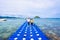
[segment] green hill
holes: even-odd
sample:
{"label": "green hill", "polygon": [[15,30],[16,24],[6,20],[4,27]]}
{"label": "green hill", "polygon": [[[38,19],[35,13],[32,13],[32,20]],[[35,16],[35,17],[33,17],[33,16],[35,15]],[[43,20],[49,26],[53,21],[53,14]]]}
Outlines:
{"label": "green hill", "polygon": [[41,18],[39,16],[35,16],[34,18]]}

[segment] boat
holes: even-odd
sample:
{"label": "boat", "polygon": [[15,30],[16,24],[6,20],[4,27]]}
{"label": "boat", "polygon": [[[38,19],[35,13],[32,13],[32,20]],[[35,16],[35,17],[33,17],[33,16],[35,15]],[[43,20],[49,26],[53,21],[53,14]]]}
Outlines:
{"label": "boat", "polygon": [[7,20],[5,19],[0,19],[0,22],[5,21]]}

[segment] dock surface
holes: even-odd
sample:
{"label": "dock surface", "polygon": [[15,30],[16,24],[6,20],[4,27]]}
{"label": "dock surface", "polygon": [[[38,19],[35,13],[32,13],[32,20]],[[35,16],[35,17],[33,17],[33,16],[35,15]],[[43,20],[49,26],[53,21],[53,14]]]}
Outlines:
{"label": "dock surface", "polygon": [[40,30],[36,24],[30,25],[29,26],[27,22],[26,22],[24,23],[23,24],[15,33],[10,36],[8,40],[48,40],[48,39],[44,33]]}

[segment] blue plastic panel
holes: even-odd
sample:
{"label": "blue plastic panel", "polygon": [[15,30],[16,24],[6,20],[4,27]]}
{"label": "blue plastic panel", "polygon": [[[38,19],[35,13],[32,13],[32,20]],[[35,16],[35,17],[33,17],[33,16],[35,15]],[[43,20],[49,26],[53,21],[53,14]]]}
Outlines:
{"label": "blue plastic panel", "polygon": [[37,25],[33,24],[34,25],[28,25],[28,23],[26,21],[16,32],[12,35],[11,36],[8,40],[47,40],[49,39],[45,36],[47,35],[43,35],[45,34],[39,29]]}

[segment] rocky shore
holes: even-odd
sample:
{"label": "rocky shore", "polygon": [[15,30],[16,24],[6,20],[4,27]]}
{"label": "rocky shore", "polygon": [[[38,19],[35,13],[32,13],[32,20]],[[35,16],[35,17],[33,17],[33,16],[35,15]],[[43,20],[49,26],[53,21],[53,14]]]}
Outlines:
{"label": "rocky shore", "polygon": [[59,38],[57,35],[46,33],[47,37],[51,40],[60,40],[60,36]]}

